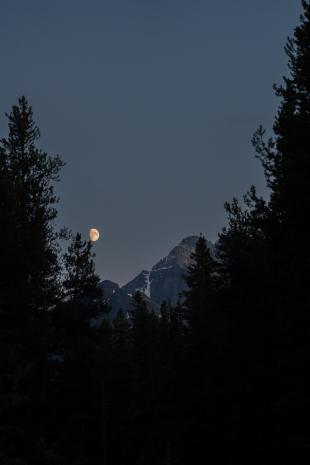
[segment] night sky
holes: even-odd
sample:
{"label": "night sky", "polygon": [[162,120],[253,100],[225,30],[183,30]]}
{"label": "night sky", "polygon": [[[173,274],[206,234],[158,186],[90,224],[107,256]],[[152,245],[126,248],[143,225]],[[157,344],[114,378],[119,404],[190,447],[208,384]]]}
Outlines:
{"label": "night sky", "polygon": [[298,0],[108,0],[44,0],[0,0],[0,54],[1,58],[0,87],[0,137],[6,134],[5,112],[24,93],[33,106],[36,120],[42,132],[41,147],[51,154],[60,154],[66,163],[57,191],[61,198],[59,209],[59,223],[86,235],[89,227],[98,227],[102,237],[95,245],[97,271],[101,277],[123,283],[142,270],[150,267],[185,236],[202,232],[212,241],[225,223],[224,202],[234,196],[241,197],[252,183],[266,196],[261,167],[254,154],[250,141],[254,131],[260,123],[270,130],[278,103],[271,84],[280,82],[283,74],[287,73],[284,46],[287,34],[292,32],[301,11]]}

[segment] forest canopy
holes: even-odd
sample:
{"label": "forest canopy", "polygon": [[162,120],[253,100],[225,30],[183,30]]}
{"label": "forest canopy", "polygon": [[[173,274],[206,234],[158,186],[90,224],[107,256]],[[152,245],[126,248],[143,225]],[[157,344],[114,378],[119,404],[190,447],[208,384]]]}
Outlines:
{"label": "forest canopy", "polygon": [[63,235],[56,228],[58,198],[54,192],[64,164],[59,156],[50,155],[40,149],[40,132],[35,122],[32,107],[23,95],[7,115],[7,136],[0,141],[0,461],[5,465],[113,465],[125,463],[129,465],[186,465],[202,460],[206,463],[257,464],[290,462],[299,464],[310,448],[310,389],[307,373],[310,362],[309,309],[310,244],[307,227],[310,203],[310,3],[303,0],[303,16],[286,46],[289,73],[275,89],[279,104],[271,138],[266,140],[264,128],[259,127],[253,137],[254,150],[262,165],[269,190],[268,200],[261,197],[251,185],[242,202],[235,199],[225,205],[229,225],[220,232],[215,257],[203,236],[198,239],[186,277],[187,288],[177,304],[162,302],[159,314],[150,309],[143,294],[135,292],[130,310],[120,308],[115,319],[108,319],[109,307],[101,292],[91,244],[78,232],[67,236],[67,248],[63,253]]}

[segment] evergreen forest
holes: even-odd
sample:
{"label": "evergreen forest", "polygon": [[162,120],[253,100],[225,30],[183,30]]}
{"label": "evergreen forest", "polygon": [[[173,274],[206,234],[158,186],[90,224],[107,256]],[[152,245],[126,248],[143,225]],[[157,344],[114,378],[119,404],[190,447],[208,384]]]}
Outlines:
{"label": "evergreen forest", "polygon": [[84,240],[82,234],[57,229],[57,186],[64,163],[60,157],[49,155],[40,148],[40,135],[30,102],[23,95],[7,115],[7,135],[0,140],[0,463],[4,465],[186,465],[194,464],[259,465],[288,463],[301,464],[310,454],[310,288],[310,247],[308,217],[310,210],[310,2],[304,0],[301,20],[286,45],[289,72],[281,84],[274,87],[279,103],[270,138],[260,126],[253,136],[253,153],[262,163],[269,197],[263,198],[252,185],[242,200],[234,199],[226,204],[227,224],[219,234],[215,258],[211,253],[203,236],[198,239],[186,277],[187,289],[176,306],[163,301],[159,315],[151,311],[141,293],[133,295],[130,313],[120,309],[116,319],[103,318],[95,325],[98,315],[109,315],[109,308],[100,291],[91,242]]}

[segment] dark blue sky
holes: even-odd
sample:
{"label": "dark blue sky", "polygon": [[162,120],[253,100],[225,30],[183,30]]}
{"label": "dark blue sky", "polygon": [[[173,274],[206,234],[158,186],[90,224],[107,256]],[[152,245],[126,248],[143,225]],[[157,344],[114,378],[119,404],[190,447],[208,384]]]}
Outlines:
{"label": "dark blue sky", "polygon": [[298,0],[99,0],[14,0],[0,0],[0,54],[2,62],[0,76],[0,136],[6,132],[5,113],[23,92],[34,107],[35,116],[42,133],[41,145],[47,152],[61,154],[66,163],[58,190],[61,197],[59,223],[86,234],[90,226],[98,227],[103,235],[95,247],[97,270],[101,276],[123,283],[142,269],[151,266],[185,236],[202,232],[212,241],[225,223],[224,201],[242,195],[253,182],[261,193],[266,193],[260,165],[254,158],[250,142],[252,134],[259,124],[271,128],[278,102],[273,93],[272,84],[280,81],[286,70],[286,59],[283,49],[286,38],[297,24],[301,9]]}

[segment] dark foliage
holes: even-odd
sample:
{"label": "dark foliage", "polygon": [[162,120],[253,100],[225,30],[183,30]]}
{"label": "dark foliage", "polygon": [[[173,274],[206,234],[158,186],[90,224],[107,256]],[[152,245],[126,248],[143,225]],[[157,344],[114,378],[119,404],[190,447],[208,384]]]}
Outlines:
{"label": "dark foliage", "polygon": [[187,465],[194,462],[236,464],[303,463],[310,450],[310,386],[307,375],[310,362],[310,301],[308,283],[310,268],[310,243],[307,230],[310,193],[310,3],[303,1],[304,13],[292,39],[288,40],[286,50],[289,60],[290,74],[276,90],[281,102],[275,121],[273,138],[265,142],[263,129],[259,128],[252,140],[264,169],[270,193],[269,200],[261,199],[252,186],[244,199],[244,207],[235,199],[227,205],[228,225],[220,234],[216,259],[212,258],[205,239],[200,236],[187,275],[188,290],[176,307],[164,301],[158,316],[150,311],[142,294],[138,292],[133,296],[131,312],[120,311],[113,321],[103,318],[108,309],[99,291],[91,245],[76,233],[61,261],[54,224],[56,216],[54,188],[62,163],[58,157],[50,157],[38,148],[39,131],[34,122],[31,108],[23,96],[8,116],[9,128],[8,137],[0,142],[0,460],[5,465],[120,465]]}

